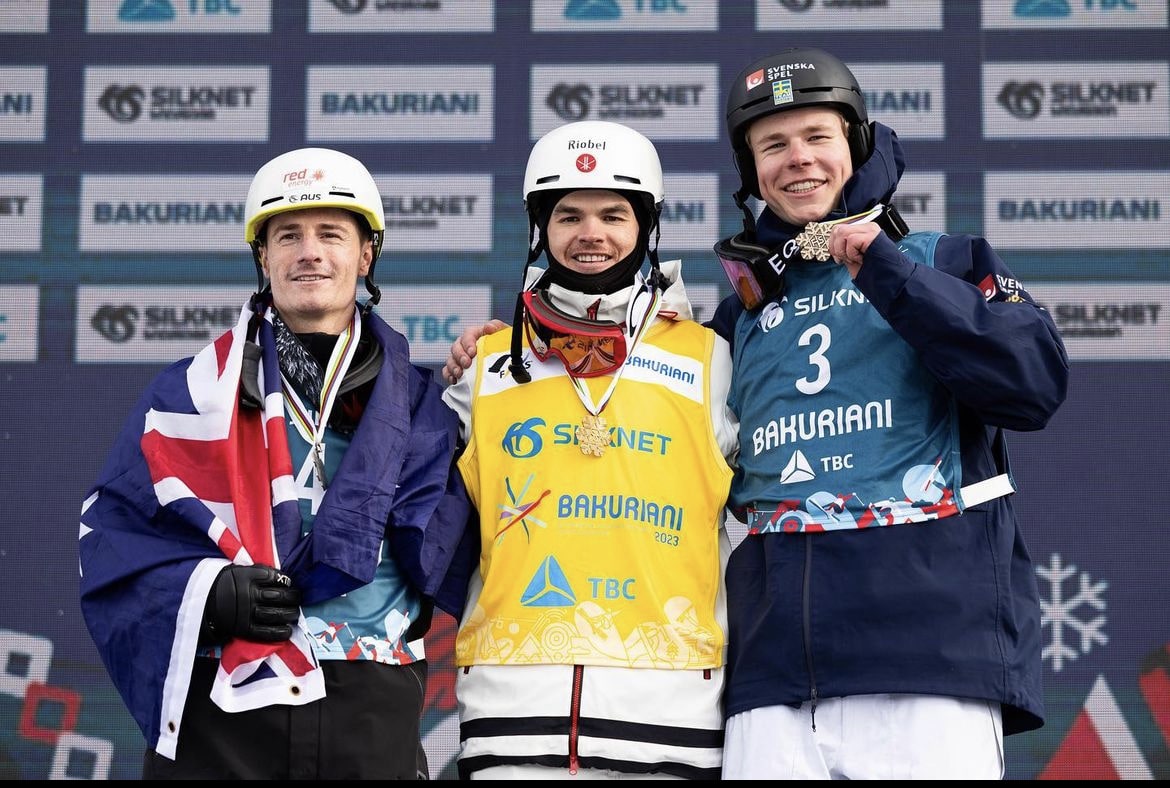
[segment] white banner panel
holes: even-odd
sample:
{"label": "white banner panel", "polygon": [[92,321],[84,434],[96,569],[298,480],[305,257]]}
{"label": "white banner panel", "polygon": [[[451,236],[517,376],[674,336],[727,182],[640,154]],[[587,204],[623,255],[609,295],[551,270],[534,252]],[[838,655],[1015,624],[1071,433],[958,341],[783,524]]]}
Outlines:
{"label": "white banner panel", "polygon": [[491,318],[491,288],[487,286],[382,286],[382,299],[375,309],[384,320],[406,337],[409,343],[412,361],[423,364],[441,364],[446,361],[451,345],[467,327],[481,325]]}
{"label": "white banner panel", "polygon": [[982,87],[983,134],[985,138],[1153,138],[1170,137],[1170,65],[1167,61],[1149,62],[1104,62],[983,63]]}
{"label": "white banner panel", "polygon": [[88,142],[171,141],[175,142],[268,141],[269,72],[267,67],[220,66],[174,67],[90,67],[85,68],[83,139]]}
{"label": "white banner panel", "polygon": [[0,175],[0,251],[37,251],[41,250],[43,206],[43,175]]}
{"label": "white banner panel", "polygon": [[571,121],[588,120],[605,120],[619,122],[631,127],[653,140],[717,140],[723,116],[723,88],[718,82],[718,66],[714,64],[639,64],[603,65],[533,65],[530,83],[531,139],[535,141],[552,129]]}
{"label": "white banner panel", "polygon": [[948,232],[947,217],[945,175],[940,172],[916,172],[903,175],[891,201],[905,220],[911,231],[927,231]]}
{"label": "white banner panel", "polygon": [[0,67],[0,142],[44,142],[47,97],[46,88],[46,69],[42,67]]}
{"label": "white banner panel", "polygon": [[309,66],[307,75],[306,138],[311,141],[337,140],[356,141],[492,141],[494,93],[493,66],[403,67],[371,68],[340,66]]}
{"label": "white banner panel", "polygon": [[0,31],[6,33],[44,33],[48,31],[49,0],[9,0],[0,3]]}
{"label": "white banner panel", "polygon": [[494,28],[494,3],[483,0],[412,0],[408,1],[348,0],[309,0],[309,33],[343,33],[348,34],[428,32],[439,33],[492,32]]}
{"label": "white banner panel", "polygon": [[660,250],[703,250],[713,256],[712,247],[719,239],[719,179],[716,173],[677,173],[663,177],[665,196],[661,218],[661,236]]}
{"label": "white banner panel", "polygon": [[537,31],[614,32],[645,31],[653,33],[682,30],[695,31],[714,31],[718,29],[718,0],[580,0],[574,3],[563,0],[532,0],[532,30]]}
{"label": "white banner panel", "polygon": [[1165,28],[1167,24],[1167,0],[1015,0],[1011,3],[1004,0],[982,0],[981,18],[983,29],[1043,29],[1082,28]]}
{"label": "white banner panel", "polygon": [[424,175],[383,175],[375,177],[382,199],[387,227],[383,249],[397,251],[407,250],[430,251],[491,251],[493,239],[493,180],[491,174],[469,175],[435,173]]}
{"label": "white banner panel", "polygon": [[78,246],[81,251],[157,251],[170,252],[193,251],[237,251],[248,254],[244,239],[244,202],[252,176],[175,174],[171,175],[82,175],[79,201]]}
{"label": "white banner panel", "polygon": [[913,64],[849,64],[862,89],[869,118],[893,128],[901,139],[943,139],[945,135],[945,95],[943,67],[941,63],[917,63]]}
{"label": "white banner panel", "polygon": [[[757,29],[762,31],[827,30],[857,31],[876,30],[942,30],[942,17],[941,0],[801,0],[794,2],[779,0],[756,0]],[[776,46],[777,50],[785,46],[801,45],[799,41]]]}
{"label": "white banner panel", "polygon": [[1051,313],[1072,360],[1170,360],[1170,282],[1147,282],[1142,283],[1060,284],[1044,284],[1027,286],[1028,293]]}
{"label": "white banner panel", "polygon": [[[711,318],[724,295],[717,284],[691,284],[686,281],[687,269],[686,260],[683,264],[683,278],[689,300],[692,306],[693,315],[695,320],[701,323]],[[730,293],[729,286],[726,292]]]}
{"label": "white banner panel", "polygon": [[269,33],[271,29],[271,0],[87,0],[87,31],[101,33],[228,33]]}
{"label": "white banner panel", "polygon": [[246,287],[200,287],[183,284],[171,285],[125,287],[78,286],[77,294],[75,361],[80,362],[158,363],[175,361],[192,355],[235,325],[253,289]]}
{"label": "white banner panel", "polygon": [[984,177],[984,236],[996,248],[1039,249],[1067,249],[1170,248],[1170,172],[1097,171],[1067,172],[988,172]]}
{"label": "white banner panel", "polygon": [[0,362],[25,362],[36,361],[38,356],[39,306],[39,288],[34,285],[14,285],[12,286],[0,286]]}

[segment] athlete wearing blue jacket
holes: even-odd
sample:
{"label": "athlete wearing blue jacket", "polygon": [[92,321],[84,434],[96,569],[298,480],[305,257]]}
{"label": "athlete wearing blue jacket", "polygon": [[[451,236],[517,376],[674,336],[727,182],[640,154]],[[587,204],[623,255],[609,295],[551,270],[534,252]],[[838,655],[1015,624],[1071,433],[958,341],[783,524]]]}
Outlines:
{"label": "athlete wearing blue jacket", "polygon": [[[745,214],[744,232],[715,246],[737,292],[722,302],[710,324],[733,346],[733,378],[729,403],[741,418],[739,464],[729,502],[748,524],[748,534],[732,555],[727,574],[730,640],[724,778],[943,778],[1003,776],[1002,736],[1043,725],[1040,607],[1034,569],[1008,497],[1014,490],[1002,431],[1042,429],[1066,396],[1067,357],[1054,324],[983,238],[909,232],[887,205],[904,170],[903,152],[892,129],[868,121],[858,83],[843,63],[822,50],[792,49],[755,62],[738,76],[728,98],[728,127],[743,183],[735,198]],[[745,204],[749,193],[768,204],[757,220]]]}

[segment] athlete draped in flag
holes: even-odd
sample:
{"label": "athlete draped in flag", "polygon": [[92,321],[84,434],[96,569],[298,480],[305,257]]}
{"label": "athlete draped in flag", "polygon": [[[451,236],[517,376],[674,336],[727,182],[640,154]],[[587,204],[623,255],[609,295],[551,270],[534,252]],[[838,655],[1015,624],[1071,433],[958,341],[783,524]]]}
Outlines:
{"label": "athlete draped in flag", "polygon": [[[443,585],[470,514],[466,493],[455,467],[459,425],[428,370],[410,364],[406,340],[371,311],[381,295],[372,278],[385,230],[382,197],[364,164],[338,151],[310,147],[280,155],[258,170],[247,196],[245,238],[252,248],[260,285],[233,328],[197,354],[165,368],[138,401],[83,506],[79,547],[82,613],[111,677],[147,740],[143,778],[287,779],[300,777],[414,779],[428,776],[419,727],[426,677],[423,642],[434,603],[458,615],[465,584]],[[371,299],[359,306],[354,295],[362,276]]]}

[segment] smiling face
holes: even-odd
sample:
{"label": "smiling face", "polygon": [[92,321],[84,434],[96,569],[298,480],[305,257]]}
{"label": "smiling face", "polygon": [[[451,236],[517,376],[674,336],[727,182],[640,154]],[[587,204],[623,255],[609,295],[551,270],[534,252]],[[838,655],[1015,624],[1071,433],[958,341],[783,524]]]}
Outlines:
{"label": "smiling face", "polygon": [[352,320],[358,278],[368,273],[373,259],[373,243],[362,230],[357,215],[341,208],[313,208],[276,214],[266,224],[260,253],[261,267],[271,283],[274,304],[282,319],[296,333],[319,332],[339,335]]}
{"label": "smiling face", "polygon": [[847,125],[842,115],[831,109],[811,107],[780,112],[765,116],[751,124],[746,137],[757,169],[760,193],[771,210],[784,220],[798,227],[825,218],[837,204],[845,184],[852,175],[853,170],[847,135]]}
{"label": "smiling face", "polygon": [[567,269],[585,275],[602,273],[634,252],[638,238],[639,226],[634,210],[627,199],[613,191],[586,189],[571,192],[560,199],[554,208],[548,223],[546,245],[553,257]]}

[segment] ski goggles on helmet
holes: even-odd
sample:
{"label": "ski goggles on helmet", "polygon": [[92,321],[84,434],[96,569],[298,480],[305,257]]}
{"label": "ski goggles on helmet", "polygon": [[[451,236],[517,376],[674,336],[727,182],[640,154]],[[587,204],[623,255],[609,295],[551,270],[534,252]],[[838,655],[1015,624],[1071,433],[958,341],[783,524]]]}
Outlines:
{"label": "ski goggles on helmet", "polygon": [[587,378],[613,373],[621,367],[627,357],[627,345],[624,327],[612,321],[594,321],[572,316],[560,310],[551,303],[545,290],[525,291],[522,295],[525,307],[523,321],[529,345],[536,357],[544,362],[554,355],[562,361],[570,375]]}

